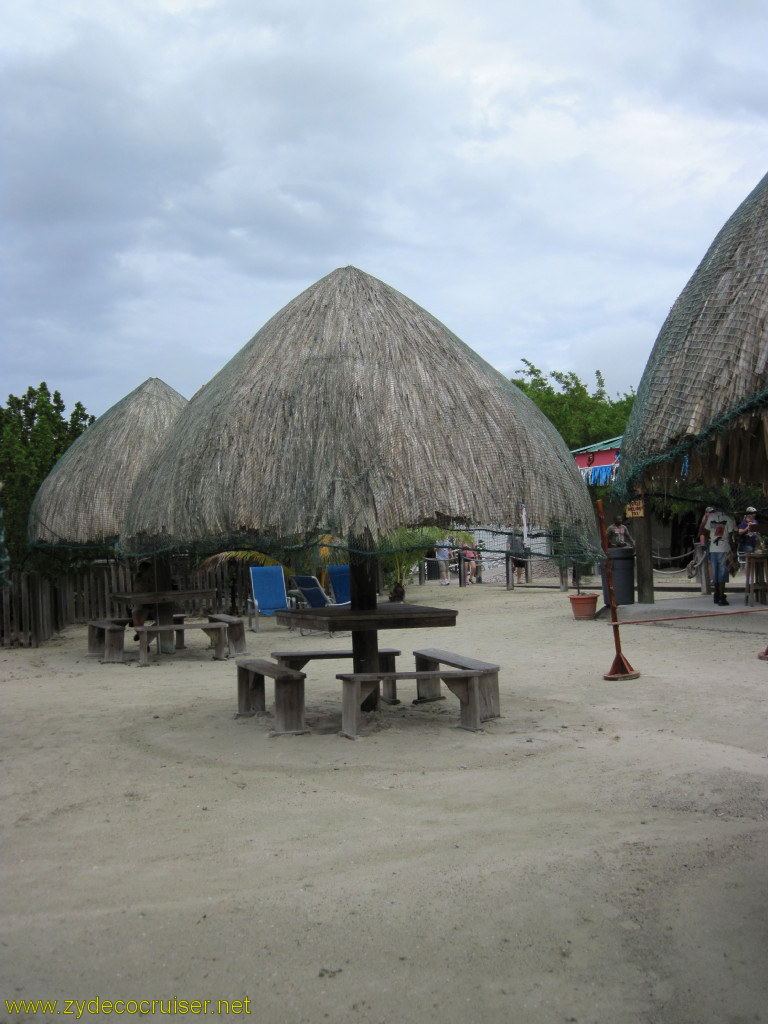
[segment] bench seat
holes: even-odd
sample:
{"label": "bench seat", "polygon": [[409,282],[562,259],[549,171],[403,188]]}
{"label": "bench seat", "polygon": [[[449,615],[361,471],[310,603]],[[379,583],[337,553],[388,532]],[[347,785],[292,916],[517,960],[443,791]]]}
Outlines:
{"label": "bench seat", "polygon": [[[300,651],[284,651],[272,652],[271,656],[280,664],[298,670],[302,669],[311,660],[353,659],[353,649],[335,650],[317,649]],[[401,653],[400,649],[382,648],[378,651],[380,667],[390,673],[396,670],[396,659]],[[400,704],[396,692],[396,683],[392,680],[384,680],[381,698],[386,704]],[[365,710],[375,710],[378,694],[373,694],[374,698]]]}
{"label": "bench seat", "polygon": [[227,626],[225,622],[176,621],[171,624],[157,624],[137,626],[135,630],[139,637],[140,648],[139,655],[139,665],[145,667],[149,665],[149,645],[163,634],[168,633],[175,633],[176,637],[183,636],[184,631],[188,629],[201,629],[209,635],[214,643],[214,659],[223,660],[229,655],[226,648],[227,634]]}
{"label": "bench seat", "polygon": [[227,637],[230,656],[242,655],[246,653],[245,623],[243,619],[225,614],[212,613],[208,615],[209,622],[222,622],[226,624],[227,628]]}
{"label": "bench seat", "polygon": [[[435,671],[443,664],[461,670],[475,670],[480,677],[481,721],[500,716],[500,706],[498,676],[500,666],[463,655],[436,648],[414,650],[416,670]],[[441,699],[439,678],[434,681],[424,680],[417,683],[417,697],[414,703],[428,702]]]}
{"label": "bench seat", "polygon": [[88,653],[97,655],[102,662],[115,663],[124,663],[124,646],[125,628],[131,620],[125,618],[108,620],[96,620],[88,622]]}
{"label": "bench seat", "polygon": [[372,688],[388,676],[392,681],[409,679],[417,681],[417,685],[428,684],[440,686],[441,680],[458,697],[460,704],[460,720],[459,727],[471,731],[482,731],[482,722],[499,714],[485,714],[487,701],[483,699],[483,676],[477,668],[459,669],[437,669],[432,670],[418,669],[414,671],[345,673],[337,674],[343,685],[342,704],[342,736],[356,739],[359,729],[361,705]]}
{"label": "bench seat", "polygon": [[236,717],[249,717],[265,713],[265,677],[273,678],[275,686],[274,735],[295,735],[307,733],[304,704],[304,687],[305,673],[281,664],[258,658],[237,658],[238,711]]}

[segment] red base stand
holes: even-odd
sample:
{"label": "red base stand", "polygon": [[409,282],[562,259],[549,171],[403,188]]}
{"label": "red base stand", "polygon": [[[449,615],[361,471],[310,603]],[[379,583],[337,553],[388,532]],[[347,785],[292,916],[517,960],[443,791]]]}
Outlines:
{"label": "red base stand", "polygon": [[640,672],[635,671],[624,655],[620,651],[616,656],[608,673],[603,675],[605,680],[616,680],[635,679],[640,677]]}
{"label": "red base stand", "polygon": [[768,661],[768,647],[766,647],[765,651],[761,652],[757,656],[759,660]]}

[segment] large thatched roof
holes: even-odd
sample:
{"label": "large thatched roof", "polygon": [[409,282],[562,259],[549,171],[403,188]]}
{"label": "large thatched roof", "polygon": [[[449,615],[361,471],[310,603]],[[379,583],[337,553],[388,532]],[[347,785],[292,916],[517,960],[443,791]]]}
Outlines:
{"label": "large thatched roof", "polygon": [[98,546],[114,543],[120,534],[127,505],[138,473],[168,429],[187,404],[185,399],[161,380],[151,377],[102,415],[76,440],[59,460],[41,485],[32,504],[29,520],[29,537],[31,545],[78,546]]}
{"label": "large thatched roof", "polygon": [[171,430],[161,453],[140,475],[127,514],[121,546],[134,552],[214,542],[228,548],[251,539],[305,537],[325,532],[341,537],[382,536],[401,526],[464,524],[518,525],[524,501],[530,522],[542,527],[569,528],[583,551],[598,546],[593,512],[586,487],[560,435],[525,396],[426,311],[384,283],[350,266],[330,273],[279,311],[191,401]]}
{"label": "large thatched roof", "polygon": [[623,442],[621,483],[630,488],[641,481],[679,477],[684,458],[688,458],[687,479],[716,485],[726,479],[734,483],[768,483],[768,174],[723,226],[673,307],[658,336],[642,378]]}

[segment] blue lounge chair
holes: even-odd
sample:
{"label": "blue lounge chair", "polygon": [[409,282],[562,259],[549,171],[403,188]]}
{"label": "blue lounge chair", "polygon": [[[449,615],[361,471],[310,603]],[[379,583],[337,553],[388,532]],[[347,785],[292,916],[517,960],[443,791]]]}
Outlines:
{"label": "blue lounge chair", "polygon": [[335,601],[338,604],[349,604],[351,601],[350,578],[350,570],[348,565],[328,565],[326,568],[331,584]]}
{"label": "blue lounge chair", "polygon": [[[339,603],[334,601],[328,596],[315,576],[295,575],[294,580],[308,606],[314,608],[320,608]],[[300,628],[301,636],[321,631]],[[331,636],[341,636],[350,634],[332,632]],[[346,604],[350,602],[340,602]]]}
{"label": "blue lounge chair", "polygon": [[[283,571],[280,566],[250,567],[252,598],[248,602],[249,630],[258,632],[259,615],[274,615],[276,611],[289,608],[289,604],[285,586]],[[251,624],[253,611],[255,611],[255,629]]]}
{"label": "blue lounge chair", "polygon": [[295,575],[294,580],[308,606],[314,608],[321,608],[334,603],[323,589],[317,577],[306,575]]}

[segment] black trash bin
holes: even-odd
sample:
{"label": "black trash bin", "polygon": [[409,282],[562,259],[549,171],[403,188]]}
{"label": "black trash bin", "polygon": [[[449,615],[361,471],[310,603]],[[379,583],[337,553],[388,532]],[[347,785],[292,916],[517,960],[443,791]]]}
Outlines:
{"label": "black trash bin", "polygon": [[[634,604],[635,550],[631,546],[609,548],[608,553],[611,560],[612,574],[616,605]],[[603,589],[603,598],[605,605],[609,605],[610,599],[606,575],[605,562],[601,569]]]}
{"label": "black trash bin", "polygon": [[433,550],[427,552],[426,561],[426,577],[428,581],[435,581],[439,579],[439,566]]}

